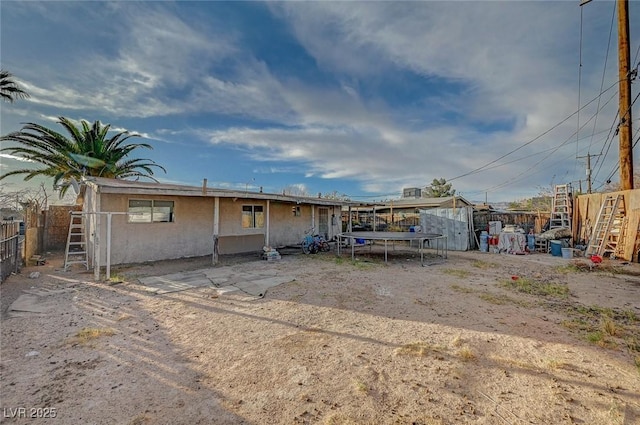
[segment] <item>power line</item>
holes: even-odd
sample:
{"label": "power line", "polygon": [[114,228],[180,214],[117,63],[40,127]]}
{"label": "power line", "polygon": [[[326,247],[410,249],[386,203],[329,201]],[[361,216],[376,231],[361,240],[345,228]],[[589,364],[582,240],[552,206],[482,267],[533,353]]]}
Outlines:
{"label": "power line", "polygon": [[[550,148],[533,153],[519,158],[498,164],[485,168],[484,172],[486,171],[494,169],[517,162],[531,158],[556,149],[556,146]],[[600,134],[608,132],[610,130],[603,130],[595,134]],[[588,136],[583,136],[580,140],[586,139],[592,137],[592,135]]]}
{"label": "power line", "polygon": [[[618,172],[620,166],[619,162],[612,172],[608,177],[596,190],[602,187],[606,184],[610,183],[614,175]],[[632,148],[635,148],[638,143],[640,140],[640,134],[633,143]]]}
{"label": "power line", "polygon": [[[596,175],[597,176],[604,163],[604,160],[606,157],[613,141],[613,136],[617,135],[618,133],[618,129],[616,128],[615,134],[611,137],[611,139],[607,148],[607,153],[604,155],[602,163],[600,166]],[[626,115],[627,112],[630,111],[640,96],[640,92],[634,99],[625,113],[621,115]],[[613,176],[617,170],[619,170],[620,165],[619,162],[616,168],[612,173],[605,181],[609,181]],[[613,123],[612,129],[615,125],[617,120],[614,120],[614,125]],[[619,113],[615,117],[621,116]],[[619,122],[617,126],[618,128],[619,126]]]}
{"label": "power line", "polygon": [[[612,2],[613,5],[611,22],[607,48],[606,51],[604,64],[601,82],[600,91],[602,94],[602,90],[604,83],[610,48],[612,37],[616,11],[616,3]],[[595,132],[597,121],[597,116],[594,122],[592,136]],[[595,111],[599,110],[600,101],[600,96],[598,99],[598,105]],[[590,150],[593,138],[592,139],[589,146]]]}
{"label": "power line", "polygon": [[[557,128],[569,120],[580,111],[579,110],[574,112],[536,137],[492,161],[484,165],[473,170],[455,177],[446,179],[448,182],[477,173],[494,164],[504,158],[533,143]],[[580,110],[585,108],[598,99],[598,97],[615,87],[620,82],[616,81],[604,91],[583,106]]]}
{"label": "power line", "polygon": [[[514,177],[500,184],[484,190],[483,192],[487,192],[496,190],[510,185],[518,181],[518,179],[531,171],[548,158],[554,153],[567,144],[573,137],[576,133],[572,133],[566,140],[556,147],[547,155],[539,161],[521,173]],[[583,128],[593,119],[597,116],[595,114],[581,127]],[[607,102],[603,107],[607,105],[611,100],[611,98]],[[575,131],[578,132],[580,129]],[[614,95],[612,98],[616,96]]]}
{"label": "power line", "polygon": [[[525,179],[530,177],[531,175],[528,170],[524,172],[519,174],[515,177],[498,185],[485,189],[476,191],[466,192],[471,194],[478,193],[482,193],[493,192],[497,190],[508,186],[513,183],[517,183]],[[549,162],[549,164],[540,168],[536,172],[540,172],[552,168],[557,162]],[[575,153],[573,152],[568,155],[559,159],[563,160],[570,159],[574,158]],[[561,146],[552,148],[551,150],[557,151]],[[583,148],[579,153],[586,151],[586,148]],[[562,144],[566,144],[566,140],[565,142]]]}
{"label": "power line", "polygon": [[[596,113],[583,124],[581,128],[577,130],[573,133],[564,141],[559,145],[551,149],[550,148],[550,153],[527,169],[514,177],[510,178],[504,182],[482,191],[480,192],[488,192],[503,188],[519,181],[519,178],[523,176],[531,171],[548,158],[554,153],[567,144],[576,134],[580,130],[588,125],[590,121],[594,119],[597,114],[597,110]],[[602,108],[606,107],[609,102],[616,96],[615,92],[609,99],[602,107]],[[590,101],[586,106],[591,103],[596,99]]]}
{"label": "power line", "polygon": [[[576,160],[575,164],[577,164],[577,160],[579,144],[580,115],[581,90],[582,68],[582,55],[583,33],[583,9],[584,8],[580,7],[580,26],[579,49],[579,58],[578,81],[578,103],[577,105],[578,109],[577,113],[576,148]],[[575,172],[575,165],[574,167],[574,174]],[[598,95],[598,100],[600,97]]]}

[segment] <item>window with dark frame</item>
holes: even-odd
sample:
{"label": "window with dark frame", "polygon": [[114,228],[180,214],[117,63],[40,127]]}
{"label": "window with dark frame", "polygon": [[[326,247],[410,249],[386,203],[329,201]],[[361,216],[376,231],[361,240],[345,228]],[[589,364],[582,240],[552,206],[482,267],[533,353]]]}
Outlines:
{"label": "window with dark frame", "polygon": [[174,201],[154,200],[129,200],[128,214],[128,222],[133,223],[147,223],[174,222]]}

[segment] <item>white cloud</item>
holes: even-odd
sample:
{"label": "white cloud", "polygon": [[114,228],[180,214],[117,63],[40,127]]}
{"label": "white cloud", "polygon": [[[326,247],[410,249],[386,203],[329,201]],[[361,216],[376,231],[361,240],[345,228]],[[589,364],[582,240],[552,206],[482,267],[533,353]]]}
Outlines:
{"label": "white cloud", "polygon": [[[34,163],[35,161],[30,160],[30,159],[19,156],[17,156],[9,154],[0,153],[0,158],[3,158],[18,161],[23,162],[27,162]],[[5,166],[4,163],[3,166]]]}
{"label": "white cloud", "polygon": [[[254,169],[272,173],[293,172],[333,179],[356,179],[366,191],[384,192],[429,183],[434,177],[455,177],[487,163],[543,133],[577,109],[577,47],[579,8],[570,2],[288,2],[267,4],[327,76],[318,82],[292,70],[283,76],[248,45],[243,45],[242,33],[220,29],[220,23],[203,16],[180,14],[174,5],[147,3],[109,3],[106,12],[110,21],[118,21],[118,31],[101,34],[110,47],[76,52],[62,70],[43,64],[26,82],[35,106],[129,118],[187,117],[192,113],[209,118],[211,127],[162,123],[165,128],[139,133],[145,138],[168,142],[185,137],[240,147],[258,164]],[[530,161],[537,161],[544,156],[528,156],[568,141],[576,129],[576,116],[547,136],[518,152],[518,161],[454,182],[456,189],[473,190],[492,187],[528,169]],[[372,84],[365,89],[367,81],[400,81],[407,75],[433,89],[407,104],[391,101]],[[581,102],[593,98],[599,87],[601,68],[584,68]],[[559,150],[545,161],[545,166],[575,164],[576,145]],[[611,103],[598,121],[598,130],[610,127],[616,106]],[[585,44],[585,56],[597,57],[598,42]],[[547,180],[556,170],[542,168],[536,182]],[[605,25],[610,15],[586,21],[591,25]],[[594,104],[581,113],[582,124],[592,115]],[[230,117],[237,123],[231,129],[223,122]],[[55,20],[66,20],[65,12],[55,14]],[[593,150],[600,150],[603,140]]]}

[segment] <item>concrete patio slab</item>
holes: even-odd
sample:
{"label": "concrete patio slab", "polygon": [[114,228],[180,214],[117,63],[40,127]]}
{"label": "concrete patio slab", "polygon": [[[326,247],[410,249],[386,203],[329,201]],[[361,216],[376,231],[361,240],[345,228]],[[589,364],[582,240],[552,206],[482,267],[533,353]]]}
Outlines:
{"label": "concrete patio slab", "polygon": [[220,294],[237,291],[241,291],[255,297],[264,297],[268,288],[284,283],[294,281],[295,277],[284,275],[278,276],[276,271],[262,271],[258,273],[242,272],[233,267],[219,267],[186,272],[176,273],[160,276],[151,276],[138,279],[145,289],[156,294],[163,294],[210,286],[218,288]]}

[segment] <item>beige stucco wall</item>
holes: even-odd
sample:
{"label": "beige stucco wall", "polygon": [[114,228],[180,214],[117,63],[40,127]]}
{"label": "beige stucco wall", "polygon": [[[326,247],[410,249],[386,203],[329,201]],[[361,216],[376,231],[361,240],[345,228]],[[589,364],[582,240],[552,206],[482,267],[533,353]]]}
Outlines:
{"label": "beige stucco wall", "polygon": [[219,253],[222,255],[257,251],[261,250],[265,243],[266,223],[265,218],[265,227],[261,228],[242,228],[242,206],[247,205],[262,206],[266,218],[267,202],[263,200],[257,200],[234,198],[220,198],[219,203]]}
{"label": "beige stucco wall", "polygon": [[270,230],[269,245],[275,247],[289,246],[298,244],[302,240],[305,231],[309,229],[312,225],[311,220],[311,205],[299,205],[300,209],[300,216],[294,216],[292,209],[297,205],[290,203],[283,203],[271,202],[270,209]]}
{"label": "beige stucco wall", "polygon": [[[102,194],[100,200],[101,212],[126,212],[128,208],[128,203],[130,199],[142,200],[146,199],[174,201],[174,213],[175,221],[167,223],[129,223],[126,215],[112,215],[111,252],[111,264],[130,263],[207,255],[213,252],[213,214],[214,204],[212,198],[177,197],[138,195],[132,196],[108,194]],[[102,215],[100,219],[100,225],[103,242],[102,247],[106,247],[106,235],[107,217]],[[101,249],[101,264],[105,264],[106,254],[106,249]]]}
{"label": "beige stucco wall", "polygon": [[[125,215],[112,215],[111,248],[111,265],[206,255],[213,254],[213,242],[216,200],[212,197],[129,195],[103,193],[98,196],[92,187],[85,195],[85,211],[127,212],[130,199],[142,200],[146,199],[174,201],[174,211],[175,221],[170,223],[129,223]],[[267,228],[269,232],[269,245],[275,247],[300,244],[306,230],[313,226],[319,230],[319,206],[300,205],[300,216],[295,216],[292,210],[297,204],[262,200],[235,198],[219,198],[218,252],[222,255],[258,251],[267,243]],[[98,228],[100,265],[106,265],[107,217],[102,215],[86,216],[89,224],[90,259],[94,257],[93,250],[96,245],[95,235]],[[265,216],[265,225],[261,228],[242,228],[242,208],[246,205],[261,205]],[[328,207],[329,233],[330,240],[339,230],[339,207]],[[336,214],[335,226],[331,222],[331,214]]]}
{"label": "beige stucco wall", "polygon": [[[307,230],[313,226],[318,232],[319,226],[319,208],[328,208],[329,239],[333,238],[339,231],[340,225],[340,207],[322,207],[307,205],[298,205],[293,203],[269,201],[267,206],[267,201],[246,199],[239,199],[235,200],[223,198],[220,202],[220,238],[219,253],[224,254],[259,250],[267,243],[274,248],[299,244]],[[241,218],[243,205],[261,205],[265,214],[269,211],[269,237],[266,241],[267,223],[266,218],[264,228],[243,229]],[[293,210],[296,206],[300,207],[300,216],[294,216]],[[331,224],[331,214],[336,214],[335,225]]]}
{"label": "beige stucco wall", "polygon": [[[286,246],[299,244],[308,230],[313,226],[318,234],[320,226],[319,219],[320,219],[319,208],[328,208],[328,239],[330,240],[339,232],[341,221],[339,207],[322,207],[307,205],[299,205],[300,209],[300,216],[294,216],[292,209],[297,205],[290,203],[271,202],[270,209],[270,233],[269,244],[274,247]],[[332,224],[331,214],[335,215],[334,224]]]}

